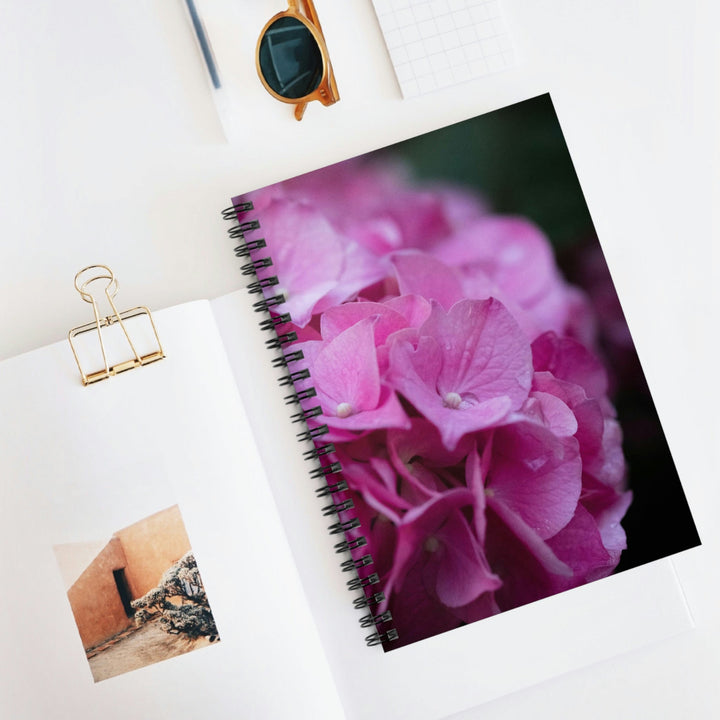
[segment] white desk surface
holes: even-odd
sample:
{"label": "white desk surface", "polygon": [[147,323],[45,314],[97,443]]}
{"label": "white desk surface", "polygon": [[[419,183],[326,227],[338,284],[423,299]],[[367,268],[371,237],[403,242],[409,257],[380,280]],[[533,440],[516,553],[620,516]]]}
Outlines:
{"label": "white desk surface", "polygon": [[[370,0],[316,0],[343,98],[333,109],[311,105],[302,124],[293,120],[291,110],[264,94],[249,66],[245,141],[226,145],[181,0],[129,3],[82,0],[3,0],[0,4],[0,341],[0,359],[63,338],[68,328],[85,321],[87,309],[71,286],[75,271],[89,263],[109,263],[122,282],[121,306],[144,304],[157,308],[235,290],[242,284],[219,213],[231,195],[550,90],[705,546],[678,559],[677,564],[698,628],[673,639],[509,696],[455,718],[720,718],[720,550],[717,391],[718,284],[718,227],[712,206],[720,196],[720,43],[716,42],[720,8],[715,0],[544,0],[503,0],[519,60],[517,68],[417,99],[401,99]],[[262,22],[283,7],[277,0],[236,0],[247,12],[247,24],[237,41],[253,46]]]}

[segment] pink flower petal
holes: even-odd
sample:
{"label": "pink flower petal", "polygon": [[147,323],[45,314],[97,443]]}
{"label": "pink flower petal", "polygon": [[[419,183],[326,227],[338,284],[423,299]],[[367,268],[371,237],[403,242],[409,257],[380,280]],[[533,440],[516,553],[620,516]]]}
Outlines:
{"label": "pink flower petal", "polygon": [[403,295],[389,299],[383,303],[388,307],[400,313],[406,318],[407,322],[410,327],[418,328],[429,318],[431,311],[431,306],[429,301],[425,298],[419,295],[411,295]]}
{"label": "pink flower petal", "polygon": [[574,438],[558,438],[545,428],[528,423],[519,423],[496,430],[493,441],[493,458],[486,486],[492,507],[499,503],[517,515],[543,539],[551,537],[564,527],[572,517],[580,497],[582,467],[577,444]]}
{"label": "pink flower petal", "polygon": [[299,387],[314,387],[318,395],[302,403],[306,410],[319,404],[322,409],[322,415],[309,421],[312,426],[327,424],[331,430],[327,440],[345,442],[355,440],[357,431],[368,431],[383,428],[409,428],[409,420],[397,397],[390,387],[380,385],[379,370],[373,338],[373,326],[377,318],[373,316],[362,320],[341,333],[328,342],[310,341],[293,346],[302,351],[311,375],[309,379],[301,382]]}
{"label": "pink flower petal", "polygon": [[401,229],[393,219],[388,217],[370,217],[368,218],[361,218],[349,223],[346,229],[348,235],[374,254],[378,256],[386,255],[402,247],[403,238]]}
{"label": "pink flower petal", "polygon": [[429,300],[435,300],[448,311],[458,301],[463,298],[463,294],[460,280],[455,271],[431,256],[421,252],[413,250],[394,254],[392,260],[401,294],[418,294]]}
{"label": "pink flower petal", "polygon": [[491,572],[477,541],[470,532],[465,519],[457,510],[461,507],[472,504],[472,494],[466,488],[448,491],[407,512],[398,528],[398,539],[393,567],[386,585],[386,592],[401,588],[406,574],[412,565],[425,555],[426,567],[423,573],[426,579],[434,580],[436,594],[443,604],[450,606],[459,606],[470,602],[483,593],[497,589],[500,585],[499,579]]}
{"label": "pink flower petal", "polygon": [[[345,417],[362,411],[376,409],[380,396],[380,385],[374,339],[374,330],[375,318],[366,318],[341,333],[323,346],[315,359],[311,372],[319,394],[325,401],[323,408],[327,414]],[[346,406],[348,410],[346,414],[337,409]]]}
{"label": "pink flower petal", "polygon": [[449,450],[443,446],[438,428],[424,418],[413,418],[409,430],[392,430],[387,433],[387,446],[391,458],[396,458],[405,468],[405,463],[418,459],[422,460],[432,467],[447,467],[460,463],[470,450],[470,443],[463,443],[453,450]]}
{"label": "pink flower petal", "polygon": [[387,436],[387,447],[391,461],[396,472],[404,481],[402,495],[413,498],[417,504],[421,504],[434,495],[447,489],[435,469],[456,465],[467,455],[468,444],[462,444],[457,450],[450,452],[443,446],[439,432],[433,425],[423,418],[412,418],[410,427],[406,430],[389,430]]}
{"label": "pink flower petal", "polygon": [[502,612],[496,600],[496,596],[495,592],[486,592],[470,603],[458,608],[453,608],[455,615],[462,620],[464,624],[472,623],[492,616]]}
{"label": "pink flower petal", "polygon": [[575,415],[568,405],[555,395],[539,391],[531,391],[529,398],[522,412],[544,425],[559,437],[571,437],[578,431],[578,425]]}
{"label": "pink flower petal", "polygon": [[614,503],[596,516],[595,519],[604,547],[611,556],[612,564],[611,571],[616,566],[620,559],[621,552],[627,547],[627,539],[624,529],[620,523],[632,501],[632,492],[627,491],[620,494]]}
{"label": "pink flower petal", "polygon": [[[434,571],[436,575],[435,587],[438,599],[447,607],[458,607],[466,605],[485,593],[494,591],[500,587],[501,581],[492,572],[482,551],[482,547],[473,536],[466,520],[460,512],[454,511],[434,537],[439,547],[429,558],[426,576]],[[435,547],[426,540],[425,546]]]}
{"label": "pink flower petal", "polygon": [[361,494],[368,505],[391,520],[398,525],[402,519],[400,513],[408,510],[412,505],[399,496],[384,482],[382,477],[373,466],[365,462],[353,461],[344,452],[338,451],[338,458],[343,466],[343,474],[350,485],[352,490]]}
{"label": "pink flower petal", "polygon": [[560,333],[565,329],[573,299],[567,292],[567,287],[556,268],[550,244],[540,229],[524,218],[486,214],[478,219],[464,224],[451,236],[432,248],[431,252],[445,263],[457,269],[461,277],[466,296],[474,298],[496,297],[512,311],[524,331],[532,338],[550,329]]}
{"label": "pink flower petal", "polygon": [[536,371],[549,371],[558,379],[576,384],[584,388],[589,398],[598,398],[605,395],[607,391],[607,375],[601,363],[583,346],[577,341],[569,337],[560,338],[554,333],[548,332],[537,338],[532,344],[533,364]]}
{"label": "pink flower petal", "polygon": [[374,430],[388,428],[406,428],[410,426],[410,422],[395,393],[386,386],[382,385],[377,407],[366,410],[360,410],[345,417],[329,415],[324,412],[322,419],[334,430]]}
{"label": "pink flower petal", "polygon": [[[393,643],[393,647],[401,647],[456,628],[464,623],[462,615],[464,608],[450,608],[441,603],[435,595],[425,576],[425,566],[419,561],[409,568],[403,579],[401,591],[389,593],[389,600],[380,606],[379,610],[389,609],[392,613],[392,624],[399,632],[399,640]],[[483,598],[491,593],[485,593],[476,602],[480,605]]]}
{"label": "pink flower petal", "polygon": [[352,302],[336,306],[329,309],[321,316],[321,333],[324,340],[331,340],[344,331],[361,320],[372,317],[376,318],[373,328],[375,346],[383,345],[391,333],[409,326],[405,316],[385,304],[370,302]]}
{"label": "pink flower petal", "polygon": [[476,447],[473,447],[466,460],[466,483],[468,488],[473,492],[474,498],[474,521],[475,531],[480,542],[484,547],[487,525],[485,513],[487,501],[486,502],[485,480],[481,460]]}
{"label": "pink flower petal", "polygon": [[[565,563],[559,559],[541,536],[523,520],[521,516],[509,508],[505,503],[490,496],[488,501],[489,505],[506,527],[515,537],[531,554],[543,569],[547,573],[565,578],[572,577],[572,569]],[[522,565],[508,553],[503,553],[498,562],[504,566],[514,567]]]}
{"label": "pink flower petal", "polygon": [[283,200],[273,200],[263,212],[262,232],[267,242],[269,253],[273,259],[272,273],[281,279],[282,285],[273,291],[285,294],[286,302],[276,308],[280,312],[289,312],[295,324],[303,328],[310,319],[315,304],[337,285],[343,262],[343,248],[336,232],[322,215],[305,206]]}
{"label": "pink flower petal", "polygon": [[482,270],[490,277],[511,297],[523,305],[536,300],[556,281],[557,276],[551,247],[547,239],[537,226],[522,217],[485,215],[474,222],[466,225],[449,240],[443,243],[438,250],[444,262],[450,265]]}
{"label": "pink flower petal", "polygon": [[314,313],[322,312],[340,303],[354,298],[358,293],[382,279],[386,274],[387,270],[379,259],[355,242],[345,244],[342,253],[342,260],[341,269],[335,286],[320,299],[314,309]]}
{"label": "pink flower petal", "polygon": [[466,300],[458,303],[446,314],[435,308],[427,322],[422,326],[420,334],[433,336],[444,349],[442,369],[437,379],[438,391],[444,395],[453,392],[475,396],[462,399],[470,403],[502,395],[507,396],[513,409],[519,408],[527,396],[531,384],[530,359],[527,343],[514,320],[501,303],[491,300],[478,302]]}
{"label": "pink flower petal", "polygon": [[390,378],[397,389],[428,419],[440,430],[446,447],[452,451],[464,434],[496,425],[510,412],[519,408],[527,397],[531,381],[529,345],[514,320],[503,306],[495,300],[479,301],[465,300],[455,304],[447,314],[436,304],[430,317],[418,331],[419,339],[416,347],[406,340],[398,338],[390,347]]}
{"label": "pink flower petal", "polygon": [[548,544],[559,558],[572,568],[574,579],[573,585],[578,585],[588,581],[588,575],[592,574],[594,579],[610,573],[617,563],[609,554],[604,546],[596,522],[583,506],[579,504],[572,519],[562,531],[548,541]]}

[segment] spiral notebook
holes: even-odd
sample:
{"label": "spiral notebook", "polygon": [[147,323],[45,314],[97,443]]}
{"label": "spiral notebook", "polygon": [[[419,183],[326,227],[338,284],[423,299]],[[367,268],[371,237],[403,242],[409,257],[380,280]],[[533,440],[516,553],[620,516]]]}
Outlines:
{"label": "spiral notebook", "polygon": [[[123,311],[101,328],[112,332],[97,369],[91,348],[59,343],[0,363],[0,538],[6,548],[0,614],[4,641],[0,655],[0,716],[18,718],[74,717],[255,717],[440,718],[693,626],[670,555],[697,544],[697,536],[660,429],[649,443],[648,420],[656,422],[596,241],[587,231],[587,215],[549,98],[543,96],[389,148],[234,198],[224,216],[250,290],[154,312],[150,328],[144,312]],[[514,197],[498,190],[507,180],[493,175],[490,148],[510,160],[503,133],[530,181],[513,174]],[[658,458],[667,472],[651,479],[672,505],[672,525],[656,502],[649,514],[643,477]],[[631,439],[638,426],[654,457],[643,456]],[[483,167],[481,190],[467,178]],[[128,360],[124,330],[137,344]],[[537,168],[554,170],[537,187]],[[553,135],[562,152],[547,156]],[[536,201],[547,190],[545,210]]]}

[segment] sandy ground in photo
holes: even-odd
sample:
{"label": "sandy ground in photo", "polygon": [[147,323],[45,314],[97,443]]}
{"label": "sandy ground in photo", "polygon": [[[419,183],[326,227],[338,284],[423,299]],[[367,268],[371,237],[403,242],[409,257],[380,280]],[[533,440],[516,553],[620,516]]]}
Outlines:
{"label": "sandy ground in photo", "polygon": [[192,640],[183,635],[169,634],[163,631],[157,620],[146,624],[88,660],[95,683],[181,654],[211,645],[209,639],[204,637]]}

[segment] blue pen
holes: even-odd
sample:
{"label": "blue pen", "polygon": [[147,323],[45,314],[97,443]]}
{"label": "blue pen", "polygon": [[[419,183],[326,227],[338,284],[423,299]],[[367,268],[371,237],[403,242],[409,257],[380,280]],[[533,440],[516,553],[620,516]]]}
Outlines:
{"label": "blue pen", "polygon": [[195,4],[194,0],[185,0],[193,27],[214,88],[221,89],[221,84],[219,75],[211,46]]}

